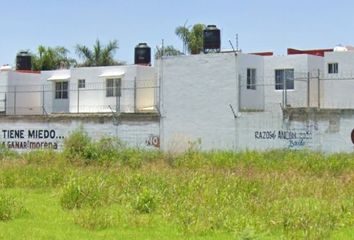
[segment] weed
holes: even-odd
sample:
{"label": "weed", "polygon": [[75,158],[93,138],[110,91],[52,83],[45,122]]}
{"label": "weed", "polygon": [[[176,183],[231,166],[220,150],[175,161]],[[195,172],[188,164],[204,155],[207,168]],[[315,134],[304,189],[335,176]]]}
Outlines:
{"label": "weed", "polygon": [[69,180],[64,184],[60,200],[61,206],[66,209],[81,208],[87,206],[93,207],[98,207],[106,205],[112,201],[112,194],[111,189],[103,175],[94,175],[92,176],[70,176]]}
{"label": "weed", "polygon": [[20,155],[14,151],[13,151],[5,146],[4,144],[0,144],[0,160],[8,159],[12,159],[17,157]]}
{"label": "weed", "polygon": [[240,233],[238,238],[236,239],[243,240],[256,240],[260,239],[259,237],[256,233],[254,229],[252,228],[246,227],[248,228],[246,228]]}
{"label": "weed", "polygon": [[27,211],[21,203],[12,196],[4,194],[0,194],[0,221],[6,221],[11,220],[22,215],[23,214],[27,212]]}
{"label": "weed", "polygon": [[26,159],[27,163],[35,165],[35,164],[43,166],[46,165],[52,165],[56,164],[65,163],[65,161],[61,154],[52,150],[44,149],[46,150],[37,150],[28,152],[23,154],[24,159]]}
{"label": "weed", "polygon": [[86,208],[88,209],[84,209],[74,212],[74,222],[80,226],[87,229],[92,230],[100,230],[115,226],[115,220],[114,216],[110,210],[105,209],[91,208]]}
{"label": "weed", "polygon": [[331,205],[323,201],[315,199],[298,199],[296,200],[287,201],[286,199],[281,211],[282,217],[282,223],[284,231],[290,236],[295,238],[316,239],[321,239],[328,238],[338,219],[338,214],[332,208],[331,210]]}
{"label": "weed", "polygon": [[6,188],[11,188],[15,186],[16,184],[16,179],[17,181],[16,174],[16,170],[12,168],[8,168],[0,171],[0,186]]}
{"label": "weed", "polygon": [[86,148],[91,144],[91,139],[88,135],[87,132],[84,131],[82,125],[81,127],[71,133],[69,137],[65,138],[64,143],[64,151],[68,157],[73,158],[78,156],[79,157],[84,157],[84,153]]}
{"label": "weed", "polygon": [[145,213],[145,214],[153,212],[156,208],[157,206],[156,197],[154,193],[150,190],[145,188],[137,195],[136,201],[134,205],[135,210],[136,210],[140,213]]}
{"label": "weed", "polygon": [[[261,239],[266,235],[282,239],[329,239],[334,233],[354,226],[354,154],[338,154],[328,155],[307,151],[296,151],[274,150],[262,152],[250,151],[239,152],[221,151],[203,152],[194,144],[186,153],[171,154],[130,148],[115,138],[104,138],[98,141],[91,140],[86,133],[75,133],[73,139],[85,141],[78,143],[71,139],[67,140],[67,148],[64,153],[49,151],[37,151],[1,161],[0,176],[0,188],[16,188],[39,189],[46,191],[61,189],[58,200],[62,208],[72,210],[64,214],[72,214],[75,223],[86,229],[97,230],[112,227],[116,225],[135,228],[150,226],[167,223],[185,234],[186,238],[211,234],[231,234],[238,239]],[[1,200],[4,213],[21,205],[18,201],[8,197]],[[159,161],[167,157],[169,161]],[[64,160],[69,155],[70,161]],[[119,209],[118,215],[115,208]]]}

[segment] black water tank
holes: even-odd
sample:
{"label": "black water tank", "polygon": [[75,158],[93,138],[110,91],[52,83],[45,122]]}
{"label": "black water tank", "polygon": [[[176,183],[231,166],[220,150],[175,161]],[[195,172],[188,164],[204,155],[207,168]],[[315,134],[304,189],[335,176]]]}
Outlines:
{"label": "black water tank", "polygon": [[18,53],[16,57],[16,69],[19,70],[32,70],[32,56],[26,51],[22,51]]}
{"label": "black water tank", "polygon": [[146,65],[150,65],[151,63],[151,48],[145,43],[139,43],[135,48],[135,59],[134,63],[137,64]]}
{"label": "black water tank", "polygon": [[217,25],[208,25],[206,29],[203,32],[203,48],[205,53],[209,52],[210,51],[216,52],[220,52],[221,45],[220,30],[215,26]]}

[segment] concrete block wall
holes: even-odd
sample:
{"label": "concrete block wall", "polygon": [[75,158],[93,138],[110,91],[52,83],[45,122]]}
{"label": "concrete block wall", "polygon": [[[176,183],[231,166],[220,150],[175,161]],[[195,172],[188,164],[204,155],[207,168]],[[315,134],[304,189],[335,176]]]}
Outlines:
{"label": "concrete block wall", "polygon": [[238,72],[236,66],[234,53],[224,53],[222,54],[196,55],[165,58],[159,64],[160,68],[162,65],[161,93],[162,93],[160,106],[161,112],[161,130],[162,148],[168,150],[177,151],[187,147],[191,143],[201,140],[205,149],[233,149],[235,136],[230,129],[234,129],[234,116],[230,108],[230,105],[238,112]]}
{"label": "concrete block wall", "polygon": [[[120,103],[120,112],[134,112],[134,82],[136,74],[136,66],[116,66],[112,67],[100,67],[80,68],[72,69],[71,83],[76,86],[79,79],[85,79],[87,85],[86,89],[80,89],[80,98],[78,103],[77,91],[71,91],[70,112],[77,112],[77,106],[79,105],[82,112],[111,112],[110,105],[114,112],[116,109],[116,105]],[[100,77],[100,75],[112,73],[113,72],[121,72],[125,74],[121,78],[121,97],[106,97],[106,78],[114,78],[112,77]]]}
{"label": "concrete block wall", "polygon": [[42,88],[40,74],[38,73],[25,73],[10,71],[6,72],[7,76],[6,97],[6,114],[15,115],[33,115],[42,114]]}
{"label": "concrete block wall", "polygon": [[159,103],[158,92],[159,88],[158,84],[156,68],[147,66],[137,66],[136,85],[136,97],[135,101],[136,101],[135,105],[136,109],[135,110],[139,112],[150,111],[156,111]]}
{"label": "concrete block wall", "polygon": [[[308,63],[308,59],[307,55],[292,55],[290,56],[272,56],[264,58],[264,69],[265,97],[265,109],[268,111],[281,111],[281,106],[284,105],[284,102],[291,107],[301,107],[306,106],[307,100],[307,81]],[[275,87],[275,71],[283,69],[294,69],[294,89],[290,89],[285,91],[281,90],[277,90]],[[286,98],[286,101],[283,99]]]}
{"label": "concrete block wall", "polygon": [[[238,87],[239,89],[239,99],[240,111],[250,111],[265,110],[265,97],[264,74],[264,58],[260,56],[244,54],[238,54],[237,61],[236,65],[238,70],[240,83]],[[247,69],[256,69],[256,84],[255,89],[247,89]]]}
{"label": "concrete block wall", "polygon": [[[137,109],[155,106],[156,96],[155,97],[157,79],[155,70],[154,68],[135,65],[127,65],[125,66],[75,68],[70,70],[46,71],[42,72],[42,81],[48,88],[45,97],[45,104],[46,108],[49,113],[56,112],[85,113],[108,112],[114,112],[118,109],[120,112],[131,113]],[[71,76],[67,80],[69,83],[69,94],[66,100],[60,99],[58,100],[54,98],[55,81],[47,81],[50,77],[58,75],[66,75]],[[122,73],[121,80],[121,97],[106,97],[106,78],[116,78],[115,76],[109,77],[100,77],[101,75],[118,73]],[[81,79],[85,80],[85,88],[78,88],[78,81]],[[136,86],[139,90],[135,90]],[[116,107],[118,105],[121,107]]]}
{"label": "concrete block wall", "polygon": [[[354,51],[348,52],[330,52],[325,54],[324,61],[324,71],[323,76],[321,82],[322,97],[321,102],[321,107],[335,109],[335,108],[352,109],[354,108],[354,97],[353,93],[354,85]],[[338,63],[338,74],[328,74],[328,63]]]}
{"label": "concrete block wall", "polygon": [[[162,149],[168,151],[187,149],[192,143],[198,143],[203,150],[226,149],[244,150],[251,149],[264,150],[278,148],[301,149],[309,149],[327,152],[352,151],[354,144],[351,140],[350,135],[354,128],[352,121],[354,114],[349,112],[317,110],[319,105],[319,91],[324,91],[318,75],[322,76],[324,69],[324,61],[322,57],[306,55],[299,55],[268,57],[261,58],[240,54],[236,56],[232,53],[174,57],[165,58],[159,63],[162,70],[161,91],[162,95],[160,106],[162,111],[161,124],[161,131]],[[295,88],[287,92],[289,108],[281,109],[283,91],[275,90],[275,69],[294,69]],[[249,95],[242,84],[240,90],[238,82],[249,68],[257,68],[257,72],[264,73],[259,82],[265,86],[256,96]],[[292,109],[300,111],[302,117],[295,118],[286,112]],[[253,111],[239,111],[248,104],[249,109],[254,107]],[[231,112],[230,103],[235,111],[236,116]],[[256,105],[262,110],[256,112]]]}
{"label": "concrete block wall", "polygon": [[55,150],[62,150],[64,141],[72,132],[82,127],[92,139],[97,140],[103,137],[116,137],[127,143],[129,147],[134,147],[150,149],[159,149],[159,124],[157,119],[149,119],[149,116],[145,119],[123,119],[117,126],[111,116],[91,116],[78,117],[62,116],[51,117],[35,116],[23,118],[19,117],[0,117],[0,144],[17,151],[26,151],[40,149],[51,148]]}

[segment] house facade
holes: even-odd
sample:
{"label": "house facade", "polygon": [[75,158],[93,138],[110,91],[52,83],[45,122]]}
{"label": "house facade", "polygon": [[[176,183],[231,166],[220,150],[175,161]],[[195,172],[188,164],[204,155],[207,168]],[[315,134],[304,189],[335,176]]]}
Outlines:
{"label": "house facade", "polygon": [[[238,52],[226,52],[183,56],[170,56],[159,59],[154,67],[135,65],[104,67],[76,68],[67,70],[43,71],[39,73],[11,71],[1,71],[0,76],[0,112],[6,116],[40,115],[51,116],[66,114],[76,125],[77,121],[70,118],[78,114],[87,114],[91,116],[108,113],[112,121],[105,120],[105,124],[112,124],[112,130],[116,136],[128,139],[130,135],[137,136],[138,140],[130,141],[155,145],[165,151],[181,151],[196,145],[205,150],[245,150],[249,149],[263,150],[275,148],[308,149],[329,152],[345,151],[353,152],[354,143],[350,137],[354,129],[354,97],[352,93],[354,88],[354,52],[329,49],[308,50],[304,51],[288,49],[288,55],[282,56],[261,53],[249,54]],[[126,125],[124,136],[120,130],[122,123]],[[121,122],[121,114],[126,114],[125,121]],[[154,119],[151,123],[151,113]],[[92,128],[98,130],[100,126]]]}
{"label": "house facade", "polygon": [[125,66],[79,68],[50,71],[34,72],[27,71],[25,72],[17,71],[2,71],[0,77],[1,87],[0,100],[3,102],[5,115],[35,115],[61,113],[123,113],[146,112],[154,112],[158,103],[157,92],[157,82],[155,69],[150,67],[137,65],[129,65]]}
{"label": "house facade", "polygon": [[29,71],[13,71],[9,69],[0,73],[0,109],[1,115],[0,144],[18,151],[24,151],[42,148],[50,148],[56,150],[61,150],[65,139],[72,132],[82,127],[93,139],[98,139],[104,136],[118,137],[130,146],[134,147],[155,149],[159,147],[159,118],[157,112],[158,94],[155,69],[147,66],[133,65],[124,66],[80,68],[65,70],[35,72]]}
{"label": "house facade", "polygon": [[283,56],[264,56],[256,54],[245,54],[238,52],[233,52],[173,57],[164,57],[159,64],[161,75],[161,120],[162,130],[160,135],[163,149],[174,150],[185,149],[197,143],[202,149],[209,150],[221,149],[234,150],[283,148],[308,149],[331,152],[342,151],[353,151],[353,143],[351,139],[351,133],[354,128],[354,116],[352,110],[354,106],[351,93],[354,89],[354,78],[352,74],[354,63],[354,51],[340,52],[313,50],[311,54],[307,52],[293,53]]}

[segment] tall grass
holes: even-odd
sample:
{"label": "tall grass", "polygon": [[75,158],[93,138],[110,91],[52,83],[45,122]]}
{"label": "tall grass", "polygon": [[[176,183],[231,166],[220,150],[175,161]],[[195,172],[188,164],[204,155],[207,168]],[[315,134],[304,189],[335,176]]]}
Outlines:
{"label": "tall grass", "polygon": [[111,166],[112,165],[126,165],[135,168],[139,168],[142,164],[158,158],[161,154],[157,151],[149,151],[142,149],[128,147],[126,143],[119,139],[114,137],[104,137],[96,141],[92,140],[80,127],[70,135],[64,142],[64,149],[63,154],[67,159],[73,163],[79,163],[87,165]]}
{"label": "tall grass", "polygon": [[[329,239],[335,231],[352,227],[354,223],[354,154],[338,154],[326,155],[318,152],[304,151],[273,150],[264,152],[250,151],[239,152],[223,151],[203,152],[196,145],[181,154],[165,154],[158,151],[151,151],[130,148],[118,139],[106,138],[96,141],[92,140],[84,131],[78,130],[65,140],[64,152],[42,151],[31,152],[22,155],[6,152],[0,162],[0,187],[5,188],[51,189],[56,192],[55,196],[62,209],[73,216],[73,223],[86,229],[95,230],[109,228],[113,229],[128,223],[134,226],[171,225],[187,236],[227,233],[238,239],[261,239],[265,238],[296,239]],[[14,206],[9,199],[4,199],[0,206]]]}
{"label": "tall grass", "polygon": [[8,221],[27,213],[27,210],[26,210],[21,202],[13,196],[8,194],[1,193],[0,196],[0,221]]}
{"label": "tall grass", "polygon": [[112,201],[111,196],[111,189],[106,180],[104,176],[96,175],[90,175],[86,176],[70,176],[67,182],[63,186],[60,201],[62,207],[68,209],[81,208],[87,206],[94,208],[103,206],[107,204]]}

